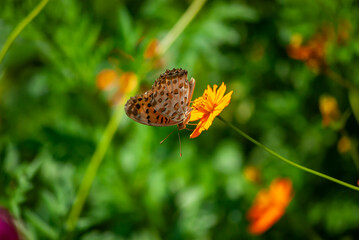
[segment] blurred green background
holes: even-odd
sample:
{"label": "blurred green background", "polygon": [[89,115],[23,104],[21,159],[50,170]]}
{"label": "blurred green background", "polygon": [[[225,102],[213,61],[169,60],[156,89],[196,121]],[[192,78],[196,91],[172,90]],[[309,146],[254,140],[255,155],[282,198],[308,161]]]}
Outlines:
{"label": "blurred green background", "polygon": [[[221,116],[278,153],[294,161],[354,185],[359,178],[357,143],[359,135],[358,118],[359,99],[357,93],[339,84],[326,75],[307,67],[305,63],[289,58],[287,49],[294,34],[301,34],[304,44],[324,28],[329,28],[333,36],[326,47],[325,62],[331,69],[351,83],[359,86],[359,2],[352,0],[339,1],[281,0],[226,1],[208,0],[194,19],[157,63],[142,57],[151,39],[162,40],[193,1],[137,0],[91,0],[87,1],[51,0],[39,15],[28,25],[11,46],[0,67],[0,205],[9,209],[21,226],[29,239],[135,239],[334,239],[353,240],[359,237],[359,193],[339,185],[301,171],[274,158],[239,135],[218,120],[197,139],[189,139],[190,131],[181,131],[183,156],[179,157],[179,143],[175,133],[162,144],[158,143],[176,127],[153,127],[141,125],[124,116],[121,121],[97,174],[75,231],[71,233],[66,232],[65,223],[86,169],[114,109],[109,102],[109,94],[96,87],[96,77],[103,68],[136,73],[139,83],[139,93],[149,89],[157,77],[168,68],[185,68],[196,80],[195,97],[201,96],[207,85],[226,83],[228,91],[234,91],[230,105],[222,112]],[[293,182],[294,197],[282,218],[269,230],[260,237],[248,234],[246,214],[259,190],[267,188],[272,180],[280,177],[289,177]],[[40,1],[36,0],[1,0],[0,15],[0,48],[15,27]],[[330,95],[336,98],[342,118],[333,125],[324,127],[318,101],[324,95]],[[350,150],[338,152],[338,140],[344,136],[350,138]],[[256,168],[260,177],[255,182],[244,173],[249,166]],[[347,33],[344,41],[336,41],[343,30]]]}

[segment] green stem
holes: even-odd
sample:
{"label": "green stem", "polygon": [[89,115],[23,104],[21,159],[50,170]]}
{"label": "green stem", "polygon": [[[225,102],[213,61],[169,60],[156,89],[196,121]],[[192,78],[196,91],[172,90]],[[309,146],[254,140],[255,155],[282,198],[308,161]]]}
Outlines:
{"label": "green stem", "polygon": [[16,27],[11,33],[7,39],[0,52],[0,63],[1,63],[3,59],[9,48],[13,42],[16,38],[27,25],[37,16],[46,5],[47,4],[49,0],[42,0],[29,14],[29,15],[24,18]]}
{"label": "green stem", "polygon": [[325,69],[324,70],[324,74],[331,79],[343,87],[349,90],[354,90],[359,91],[359,87],[354,84],[351,82],[345,79],[341,76],[332,70],[328,67]]}
{"label": "green stem", "polygon": [[263,148],[266,151],[270,154],[279,159],[293,166],[310,173],[326,179],[354,190],[359,191],[359,187],[357,187],[329,176],[305,167],[293,162],[283,157],[254,139],[233,125],[222,118],[222,117],[218,116],[218,117],[221,121],[225,123],[238,133],[259,147]]}
{"label": "green stem", "polygon": [[[124,111],[123,104],[123,100],[122,102],[118,103],[112,116],[103,134],[101,139],[98,144],[93,156],[88,166],[77,194],[75,201],[72,207],[68,218],[66,223],[67,231],[72,232],[76,226],[78,219],[88,195],[92,184],[97,172],[112,139],[120,121],[123,116]],[[128,99],[125,97],[121,99]]]}
{"label": "green stem", "polygon": [[206,1],[207,0],[194,0],[190,6],[173,27],[160,43],[158,53],[161,55],[165,53],[172,44],[178,37],[187,26],[190,23],[200,10]]}

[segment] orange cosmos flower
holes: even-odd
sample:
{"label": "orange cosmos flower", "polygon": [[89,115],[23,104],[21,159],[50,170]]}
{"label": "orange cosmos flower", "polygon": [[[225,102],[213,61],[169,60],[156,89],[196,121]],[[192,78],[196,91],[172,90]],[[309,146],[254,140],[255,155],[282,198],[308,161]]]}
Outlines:
{"label": "orange cosmos flower", "polygon": [[155,57],[158,56],[158,51],[159,41],[156,39],[152,39],[145,50],[144,54],[144,58],[146,59],[150,59]]}
{"label": "orange cosmos flower", "polygon": [[208,130],[212,123],[215,117],[219,115],[224,108],[229,104],[233,90],[224,96],[226,90],[226,86],[223,82],[217,91],[217,85],[213,85],[213,89],[208,85],[207,89],[204,91],[204,95],[194,100],[192,107],[192,109],[190,121],[195,121],[200,120],[192,134],[191,133],[190,138],[194,138],[199,136],[203,130]]}
{"label": "orange cosmos flower", "polygon": [[108,89],[114,86],[119,77],[116,71],[111,69],[104,69],[98,74],[96,80],[96,84],[99,89],[104,90]]}
{"label": "orange cosmos flower", "polygon": [[115,90],[111,92],[112,96],[110,102],[113,104],[117,103],[122,97],[123,95],[132,91],[137,85],[138,81],[137,76],[135,73],[131,72],[124,72],[120,74],[116,71],[111,69],[103,69],[97,76],[96,83],[97,87],[101,90],[108,91]]}
{"label": "orange cosmos flower", "polygon": [[144,59],[146,59],[152,66],[152,68],[161,68],[165,65],[164,60],[159,53],[159,41],[156,39],[152,39],[148,45],[147,46],[144,53]]}
{"label": "orange cosmos flower", "polygon": [[248,220],[251,222],[248,231],[254,235],[258,235],[263,233],[270,228],[273,224],[277,222],[285,212],[285,210],[292,198],[292,184],[291,180],[286,178],[284,179],[279,178],[274,180],[271,184],[269,190],[264,189],[259,192],[256,197],[253,205],[248,212],[247,215]]}
{"label": "orange cosmos flower", "polygon": [[288,55],[292,58],[297,60],[304,61],[309,68],[317,72],[324,68],[326,65],[326,59],[325,61],[326,54],[326,50],[328,39],[325,33],[318,33],[311,39],[305,44],[302,44],[302,36],[299,34],[294,34],[291,39],[289,46],[287,48]]}
{"label": "orange cosmos flower", "polygon": [[125,94],[130,92],[135,89],[138,83],[138,79],[136,74],[132,72],[124,72],[120,77],[117,83],[118,87],[118,89],[112,98],[111,101],[112,104],[116,104],[122,97]]}

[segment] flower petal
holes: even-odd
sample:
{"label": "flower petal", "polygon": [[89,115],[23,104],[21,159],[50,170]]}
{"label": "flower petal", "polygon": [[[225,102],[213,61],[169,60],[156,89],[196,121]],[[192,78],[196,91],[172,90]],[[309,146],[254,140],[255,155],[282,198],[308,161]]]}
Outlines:
{"label": "flower petal", "polygon": [[222,99],[222,100],[218,106],[216,106],[214,110],[213,109],[213,113],[216,115],[214,116],[218,116],[224,108],[226,108],[230,102],[231,96],[233,92],[233,91],[229,93]]}
{"label": "flower petal", "polygon": [[190,138],[194,138],[199,136],[204,129],[203,126],[207,118],[208,117],[204,117],[197,125],[195,129],[190,136]]}
{"label": "flower petal", "polygon": [[207,93],[207,101],[209,102],[207,102],[210,107],[210,108],[214,108],[213,107],[215,103],[216,91],[217,86],[216,83],[213,87],[213,91],[208,84],[207,88],[208,89],[204,92]]}
{"label": "flower petal", "polygon": [[200,128],[201,127],[197,125],[196,129],[194,130],[190,136],[190,138],[195,138],[199,136],[202,131]]}
{"label": "flower petal", "polygon": [[189,120],[190,122],[199,120],[200,119],[204,116],[205,113],[197,110],[195,108],[193,111],[192,109],[190,120]]}
{"label": "flower petal", "polygon": [[104,69],[97,75],[96,82],[97,87],[101,90],[105,90],[110,88],[114,86],[117,81],[118,81],[119,77],[118,73],[114,70],[110,69]]}
{"label": "flower petal", "polygon": [[274,224],[278,221],[285,212],[286,208],[292,199],[292,184],[290,179],[279,179],[281,178],[273,180],[268,190],[261,190],[257,195],[254,201],[253,205],[248,212],[247,215],[248,220],[251,222],[248,231],[252,234],[256,235],[261,234],[270,228]]}
{"label": "flower petal", "polygon": [[215,117],[213,113],[211,113],[206,120],[203,125],[203,128],[206,130],[210,129],[209,128],[212,124]]}
{"label": "flower petal", "polygon": [[222,81],[222,83],[218,90],[216,95],[215,102],[218,103],[222,98],[226,90],[226,86]]}
{"label": "flower petal", "polygon": [[218,101],[216,109],[218,108],[223,109],[230,103],[232,93],[234,92],[232,91],[230,92],[223,97],[220,101]]}
{"label": "flower petal", "polygon": [[278,208],[268,208],[266,211],[262,212],[262,213],[261,217],[256,220],[250,225],[248,230],[251,234],[258,235],[263,233],[266,231],[276,223],[281,217],[284,213],[284,209]]}
{"label": "flower petal", "polygon": [[217,92],[217,87],[218,87],[215,83],[213,86],[213,91],[212,92],[214,96],[215,96]]}

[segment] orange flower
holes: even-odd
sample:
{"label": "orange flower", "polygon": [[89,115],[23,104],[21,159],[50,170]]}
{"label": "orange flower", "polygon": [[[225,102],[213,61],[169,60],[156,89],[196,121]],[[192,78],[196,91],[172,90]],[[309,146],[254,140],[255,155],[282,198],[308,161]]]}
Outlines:
{"label": "orange flower", "polygon": [[119,77],[116,71],[111,69],[104,69],[98,74],[96,80],[96,84],[99,89],[104,90],[108,89],[114,86]]}
{"label": "orange flower", "polygon": [[[122,97],[123,95],[132,91],[137,85],[138,79],[137,81],[137,76],[135,73],[131,72],[124,72],[120,75],[117,71],[110,69],[104,69],[97,75],[96,84],[99,89],[111,92],[110,94],[113,94],[110,101],[113,104],[117,103]],[[110,91],[113,90],[114,88],[114,91]]]}
{"label": "orange flower", "polygon": [[256,197],[253,205],[248,212],[247,215],[248,220],[251,222],[249,228],[249,232],[254,235],[258,235],[263,233],[270,228],[273,224],[277,222],[285,212],[285,210],[292,198],[292,183],[290,179],[279,179],[281,178],[273,180],[271,184],[269,190],[264,189],[259,192]]}
{"label": "orange flower", "polygon": [[159,53],[159,43],[158,39],[152,39],[148,45],[147,46],[144,52],[144,59],[148,60],[149,62],[152,66],[152,68],[161,68],[165,65],[164,60]]}
{"label": "orange flower", "polygon": [[119,83],[118,82],[120,90],[123,93],[128,93],[135,89],[136,86],[138,81],[137,76],[135,73],[131,72],[125,72],[120,76]]}
{"label": "orange flower", "polygon": [[333,122],[338,121],[340,117],[340,112],[338,107],[337,100],[333,97],[324,95],[320,97],[319,102],[319,108],[323,118],[322,122],[323,126],[328,126]]}
{"label": "orange flower", "polygon": [[294,34],[291,39],[289,46],[287,48],[288,55],[292,58],[297,60],[304,61],[309,68],[317,72],[326,66],[326,62],[325,58],[326,54],[326,48],[328,40],[327,34],[322,33],[318,33],[304,45],[302,45],[302,36],[298,34]]}
{"label": "orange flower", "polygon": [[124,72],[120,77],[117,83],[118,85],[118,89],[115,93],[111,100],[112,105],[113,104],[116,104],[122,97],[125,94],[130,92],[136,88],[138,81],[137,76],[135,73],[131,72]]}
{"label": "orange flower", "polygon": [[226,90],[226,86],[223,82],[217,91],[217,85],[213,85],[213,89],[208,85],[207,89],[204,91],[204,95],[194,100],[192,107],[192,109],[190,121],[195,121],[200,120],[192,134],[191,133],[190,138],[194,138],[200,135],[203,130],[208,130],[212,123],[215,117],[219,115],[224,108],[229,104],[233,90],[224,96]]}
{"label": "orange flower", "polygon": [[156,39],[152,39],[145,50],[144,54],[144,58],[146,59],[150,59],[156,57],[158,54],[158,49],[159,41]]}

